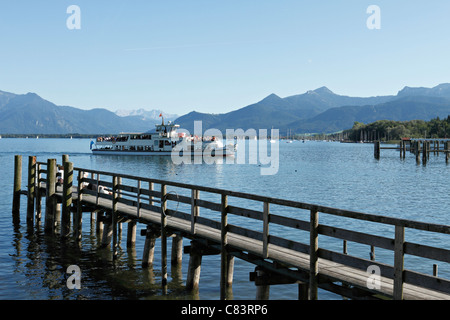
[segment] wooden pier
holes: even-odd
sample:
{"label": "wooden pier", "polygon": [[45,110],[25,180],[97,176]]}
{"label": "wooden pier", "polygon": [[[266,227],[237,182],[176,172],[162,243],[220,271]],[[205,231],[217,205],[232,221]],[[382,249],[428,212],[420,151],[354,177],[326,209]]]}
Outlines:
{"label": "wooden pier", "polygon": [[415,156],[417,164],[423,163],[425,166],[428,161],[431,153],[437,156],[442,153],[444,155],[444,159],[447,164],[449,163],[450,153],[450,139],[401,139],[398,146],[382,147],[380,141],[374,141],[374,157],[379,160],[381,156],[381,150],[385,149],[386,150],[390,149],[393,150],[399,150],[401,159],[405,159],[407,151],[408,151]]}
{"label": "wooden pier", "polygon": [[[118,231],[127,223],[127,246],[135,246],[137,225],[146,226],[140,233],[146,238],[142,256],[142,268],[150,267],[155,261],[154,248],[158,238],[161,242],[161,282],[163,293],[167,292],[169,239],[171,239],[171,264],[180,264],[184,254],[189,254],[189,266],[187,271],[186,290],[198,290],[200,280],[202,257],[206,255],[220,255],[220,270],[213,270],[217,273],[221,299],[229,299],[232,288],[234,259],[242,259],[255,265],[255,272],[250,272],[249,279],[256,284],[256,299],[268,299],[271,285],[298,284],[298,299],[317,299],[319,288],[354,299],[450,299],[450,280],[437,275],[437,266],[432,275],[415,271],[406,264],[405,257],[410,255],[426,258],[441,263],[450,263],[450,250],[437,247],[430,243],[407,242],[404,235],[409,232],[431,233],[446,237],[450,235],[450,226],[414,221],[339,209],[295,201],[182,183],[75,167],[63,156],[64,180],[62,187],[56,184],[56,159],[50,159],[46,162],[37,162],[35,157],[29,157],[27,190],[21,190],[22,158],[16,155],[15,166],[13,209],[13,220],[20,221],[20,194],[27,196],[27,224],[31,225],[41,218],[41,199],[45,197],[45,232],[64,241],[69,236],[81,241],[82,233],[83,213],[91,213],[91,224],[95,221],[101,240],[101,246],[111,248],[111,254],[116,258],[119,242]],[[346,221],[345,226],[362,221],[366,224],[376,224],[392,231],[381,236],[373,234],[373,230],[360,228],[356,231],[319,222],[329,216]],[[347,249],[353,242],[365,245],[370,251],[370,259],[350,254]],[[375,261],[375,248],[387,249],[393,256],[393,265]],[[319,242],[324,236],[342,244],[343,251],[327,249]],[[244,227],[238,222],[246,219],[255,228]],[[182,248],[183,237],[191,240],[191,245]],[[285,235],[299,232],[294,240]],[[54,226],[60,218],[60,231]]]}

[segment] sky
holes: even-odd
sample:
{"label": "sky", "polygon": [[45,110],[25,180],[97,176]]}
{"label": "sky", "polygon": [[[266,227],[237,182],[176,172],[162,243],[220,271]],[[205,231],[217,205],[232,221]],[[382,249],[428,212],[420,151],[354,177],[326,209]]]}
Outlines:
{"label": "sky", "polygon": [[[286,0],[171,0],[147,1],[83,0],[10,1],[0,0],[0,90],[20,94],[33,92],[58,105],[67,105],[83,109],[104,108],[114,111],[120,109],[160,109],[167,113],[185,114],[193,110],[208,113],[225,113],[259,101],[273,93],[283,97],[299,94],[325,86],[337,94],[362,97],[395,94],[404,87],[431,87],[450,81],[450,1],[323,0],[318,1]],[[368,9],[372,5],[379,7],[379,19]],[[72,4],[79,8],[79,15],[68,9]],[[369,28],[368,24],[378,23],[378,28]],[[72,28],[78,21],[80,28]]]}

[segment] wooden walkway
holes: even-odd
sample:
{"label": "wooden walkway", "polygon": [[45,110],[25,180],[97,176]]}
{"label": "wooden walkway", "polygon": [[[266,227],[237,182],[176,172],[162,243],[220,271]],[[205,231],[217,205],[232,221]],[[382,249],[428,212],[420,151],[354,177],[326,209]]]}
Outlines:
{"label": "wooden walkway", "polygon": [[405,138],[400,141],[398,146],[387,146],[382,147],[380,141],[374,141],[374,157],[379,160],[381,156],[381,150],[389,150],[387,149],[395,150],[399,150],[401,159],[405,159],[406,153],[408,149],[411,154],[415,155],[416,161],[419,165],[421,161],[425,166],[429,158],[431,153],[438,156],[441,152],[444,156],[445,161],[448,165],[450,157],[450,139],[413,139]]}
{"label": "wooden walkway", "polygon": [[[146,240],[143,255],[143,267],[153,263],[155,240],[161,238],[162,287],[167,292],[167,238],[172,237],[172,263],[179,263],[182,258],[181,237],[191,239],[191,246],[184,248],[184,252],[189,254],[189,267],[186,284],[187,290],[196,290],[199,284],[202,255],[220,254],[221,268],[219,273],[221,298],[226,299],[232,286],[234,258],[244,259],[257,267],[250,277],[257,287],[257,298],[268,299],[270,285],[298,283],[300,299],[317,299],[320,288],[354,299],[450,299],[450,280],[434,275],[428,275],[409,269],[405,264],[405,255],[412,255],[446,263],[450,263],[450,251],[428,244],[405,242],[405,232],[412,229],[418,232],[450,235],[450,226],[433,224],[344,210],[300,202],[200,186],[73,167],[72,163],[65,161],[64,186],[50,190],[44,186],[55,184],[51,179],[55,159],[46,163],[35,162],[37,190],[46,191],[46,231],[54,233],[54,211],[51,198],[61,201],[61,237],[70,236],[70,213],[73,219],[72,236],[81,240],[81,217],[83,212],[97,212],[97,225],[103,224],[103,246],[111,245],[113,257],[117,253],[118,225],[128,223],[127,245],[134,245],[137,223],[146,225]],[[351,225],[353,221],[363,221],[392,227],[394,231],[392,235],[380,236],[372,234],[371,230],[353,230],[319,223],[319,217],[331,216],[347,221],[346,225]],[[371,247],[372,254],[376,247],[392,251],[394,265],[347,254],[347,242],[360,243]],[[344,253],[319,247],[319,236],[339,240],[344,246]],[[295,241],[283,235],[302,230],[306,236],[298,236]],[[254,228],[240,226],[240,220],[250,221]],[[111,193],[101,193],[98,186],[107,187]],[[77,182],[76,186],[72,185],[74,175]],[[284,211],[296,214],[286,215]],[[231,219],[238,221],[231,225]]]}

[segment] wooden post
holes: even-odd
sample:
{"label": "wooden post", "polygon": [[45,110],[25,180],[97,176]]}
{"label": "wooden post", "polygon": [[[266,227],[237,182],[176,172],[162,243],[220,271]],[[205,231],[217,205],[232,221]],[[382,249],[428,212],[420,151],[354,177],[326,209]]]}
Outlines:
{"label": "wooden post", "polygon": [[404,141],[402,140],[400,140],[399,144],[400,158],[404,157],[403,156],[403,147]]}
{"label": "wooden post", "polygon": [[428,142],[424,140],[422,144],[422,159],[423,165],[425,165],[428,159]]}
{"label": "wooden post", "polygon": [[14,170],[14,177],[13,196],[12,211],[13,219],[14,223],[19,223],[20,221],[20,194],[21,190],[22,170],[22,156],[20,155],[15,155]]}
{"label": "wooden post", "polygon": [[220,300],[227,300],[227,286],[228,274],[227,276],[228,268],[228,255],[227,251],[228,239],[227,235],[228,229],[228,221],[227,217],[228,209],[228,200],[227,195],[222,194],[221,197],[221,259],[220,282]]}
{"label": "wooden post", "polygon": [[445,154],[445,160],[447,164],[449,161],[450,150],[449,147],[449,143],[447,140],[444,144]]}
{"label": "wooden post", "polygon": [[374,155],[375,159],[380,159],[380,141],[378,140],[374,142]]}
{"label": "wooden post", "polygon": [[72,202],[72,197],[73,175],[73,162],[64,162],[64,169],[63,192],[63,197],[61,207],[62,205],[61,212],[62,210],[61,223],[61,237],[68,237],[70,230],[70,217]]}
{"label": "wooden post", "polygon": [[418,140],[416,141],[415,142],[415,146],[414,150],[415,150],[416,163],[419,164],[420,164],[420,151],[421,153],[420,146],[420,141]]}
{"label": "wooden post", "polygon": [[112,183],[112,191],[113,195],[112,200],[112,223],[111,221],[113,236],[113,244],[112,248],[113,254],[113,259],[116,259],[118,254],[117,250],[118,244],[118,215],[117,211],[118,195],[118,185],[119,181],[117,176],[113,176]]}
{"label": "wooden post", "polygon": [[[256,298],[256,300],[269,300],[270,292],[270,285],[266,284],[268,285],[257,285]],[[257,277],[264,277],[267,273],[268,272],[264,269],[260,267],[256,267],[255,270]]]}
{"label": "wooden post", "polygon": [[264,259],[268,258],[269,254],[269,204],[268,202],[264,202],[263,211],[263,257]]}
{"label": "wooden post", "polygon": [[318,296],[318,219],[319,217],[317,209],[311,209],[310,212],[310,275],[309,280],[310,300],[317,300]]}
{"label": "wooden post", "polygon": [[183,238],[180,234],[176,234],[172,239],[171,261],[171,263],[172,267],[173,266],[181,264],[182,260],[183,246]]}
{"label": "wooden post", "polygon": [[371,261],[375,261],[375,246],[371,245],[370,248],[370,259]]}
{"label": "wooden post", "polygon": [[36,157],[34,156],[29,156],[28,169],[28,186],[27,209],[27,224],[31,225],[31,227],[34,223],[35,209],[34,203],[35,201],[35,197],[36,191],[35,193],[36,183]]}
{"label": "wooden post", "polygon": [[298,300],[309,300],[309,288],[308,284],[303,282],[299,282],[298,285]]}
{"label": "wooden post", "polygon": [[394,281],[393,298],[396,300],[403,300],[403,288],[404,254],[404,242],[405,238],[404,231],[404,227],[396,225],[395,228],[394,254]]}
{"label": "wooden post", "polygon": [[190,259],[189,261],[188,272],[186,282],[186,290],[190,291],[194,291],[198,290],[199,283],[200,279],[201,264],[202,258],[201,250],[199,250],[198,246],[195,241],[191,241]]}
{"label": "wooden post", "polygon": [[136,224],[137,226],[136,220],[130,220],[132,221],[128,222],[127,233],[127,246],[128,248],[133,247],[135,246],[136,238]]}
{"label": "wooden post", "polygon": [[41,185],[40,181],[41,177],[41,164],[36,164],[36,185],[35,192],[36,212],[36,221],[40,221],[41,219],[42,212],[41,199],[42,198],[41,193]]}
{"label": "wooden post", "polygon": [[102,239],[102,243],[101,247],[104,248],[108,247],[111,243],[111,241],[113,237],[113,230],[112,219],[112,215],[110,215],[106,214],[104,218],[104,222]]}
{"label": "wooden post", "polygon": [[48,159],[47,164],[47,168],[46,191],[46,209],[45,224],[44,229],[46,233],[53,233],[55,230],[55,224],[56,202],[55,194],[56,190],[56,159]]}
{"label": "wooden post", "polygon": [[77,210],[75,214],[73,216],[73,220],[74,236],[77,241],[81,241],[82,227],[82,210],[83,188],[83,184],[82,180],[84,176],[84,172],[82,171],[78,171],[78,176],[77,178],[78,182],[77,191],[78,195],[77,204]]}
{"label": "wooden post", "polygon": [[199,215],[199,208],[196,204],[196,200],[199,199],[200,190],[191,190],[191,233],[194,234],[195,234],[195,225],[196,217],[200,216]]}
{"label": "wooden post", "polygon": [[96,220],[96,232],[98,235],[102,235],[103,231],[104,223],[104,212],[102,211],[97,211]]}
{"label": "wooden post", "polygon": [[163,294],[167,294],[167,285],[168,285],[167,281],[168,277],[167,264],[167,238],[166,229],[167,221],[166,212],[167,206],[166,202],[167,200],[166,193],[167,189],[165,184],[161,184],[161,245],[162,267],[162,288]]}
{"label": "wooden post", "polygon": [[142,267],[145,268],[152,266],[154,259],[154,255],[156,240],[159,236],[159,232],[157,233],[150,227],[152,226],[147,226],[146,232],[145,233],[146,237],[144,247],[142,262]]}

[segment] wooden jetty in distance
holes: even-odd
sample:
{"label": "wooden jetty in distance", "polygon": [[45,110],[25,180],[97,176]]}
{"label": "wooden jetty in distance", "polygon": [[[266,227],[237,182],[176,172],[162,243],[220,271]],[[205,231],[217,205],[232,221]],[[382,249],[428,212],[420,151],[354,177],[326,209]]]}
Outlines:
{"label": "wooden jetty in distance", "polygon": [[[295,201],[182,183],[74,167],[63,155],[64,181],[62,186],[56,186],[56,159],[50,159],[46,162],[37,162],[35,157],[29,157],[27,190],[21,190],[22,157],[18,155],[15,160],[13,219],[20,222],[20,195],[27,195],[27,224],[31,225],[41,218],[41,211],[45,212],[45,233],[66,240],[69,236],[81,241],[82,214],[89,212],[101,240],[99,246],[110,247],[112,256],[116,257],[121,226],[127,224],[127,246],[135,246],[137,225],[145,226],[140,235],[145,235],[145,245],[142,254],[142,268],[150,267],[155,261],[154,249],[157,238],[161,240],[161,282],[163,293],[167,293],[169,240],[171,239],[171,264],[180,264],[184,254],[189,254],[189,263],[185,290],[198,290],[203,255],[220,255],[220,270],[212,270],[218,274],[221,299],[228,299],[232,288],[234,259],[242,259],[255,265],[255,272],[250,272],[249,279],[256,284],[256,299],[268,299],[271,285],[298,284],[298,299],[317,299],[319,288],[353,299],[450,299],[450,280],[438,275],[436,266],[432,274],[419,273],[406,264],[405,257],[410,255],[450,264],[450,250],[438,247],[433,243],[406,242],[405,234],[411,232],[430,233],[444,237],[450,236],[450,226],[409,220],[339,209]],[[367,225],[374,223],[392,231],[377,235],[370,229],[351,230],[351,224],[360,221]],[[370,259],[350,254],[347,248],[351,242],[367,245]],[[375,248],[382,248],[392,254],[393,264],[383,263],[375,260]],[[337,242],[342,251],[326,249],[319,240],[325,237]],[[320,222],[333,215],[336,221],[343,221],[345,228]],[[250,219],[252,228],[233,223],[237,219]],[[288,237],[286,230],[299,232],[294,239]],[[183,248],[182,238],[191,239],[191,245]],[[102,193],[100,186],[108,187],[109,191]],[[60,231],[54,226],[60,218]],[[44,210],[41,204],[44,197],[46,202]],[[286,210],[294,214],[286,216]]]}
{"label": "wooden jetty in distance", "polygon": [[385,149],[398,150],[400,151],[400,158],[404,159],[407,151],[415,155],[416,161],[419,165],[421,162],[425,165],[429,159],[431,152],[435,155],[439,156],[440,153],[443,153],[445,162],[448,163],[450,155],[450,139],[415,139],[405,138],[401,139],[399,145],[397,146],[382,147],[380,141],[374,141],[374,157],[379,160],[381,156],[381,150]]}

